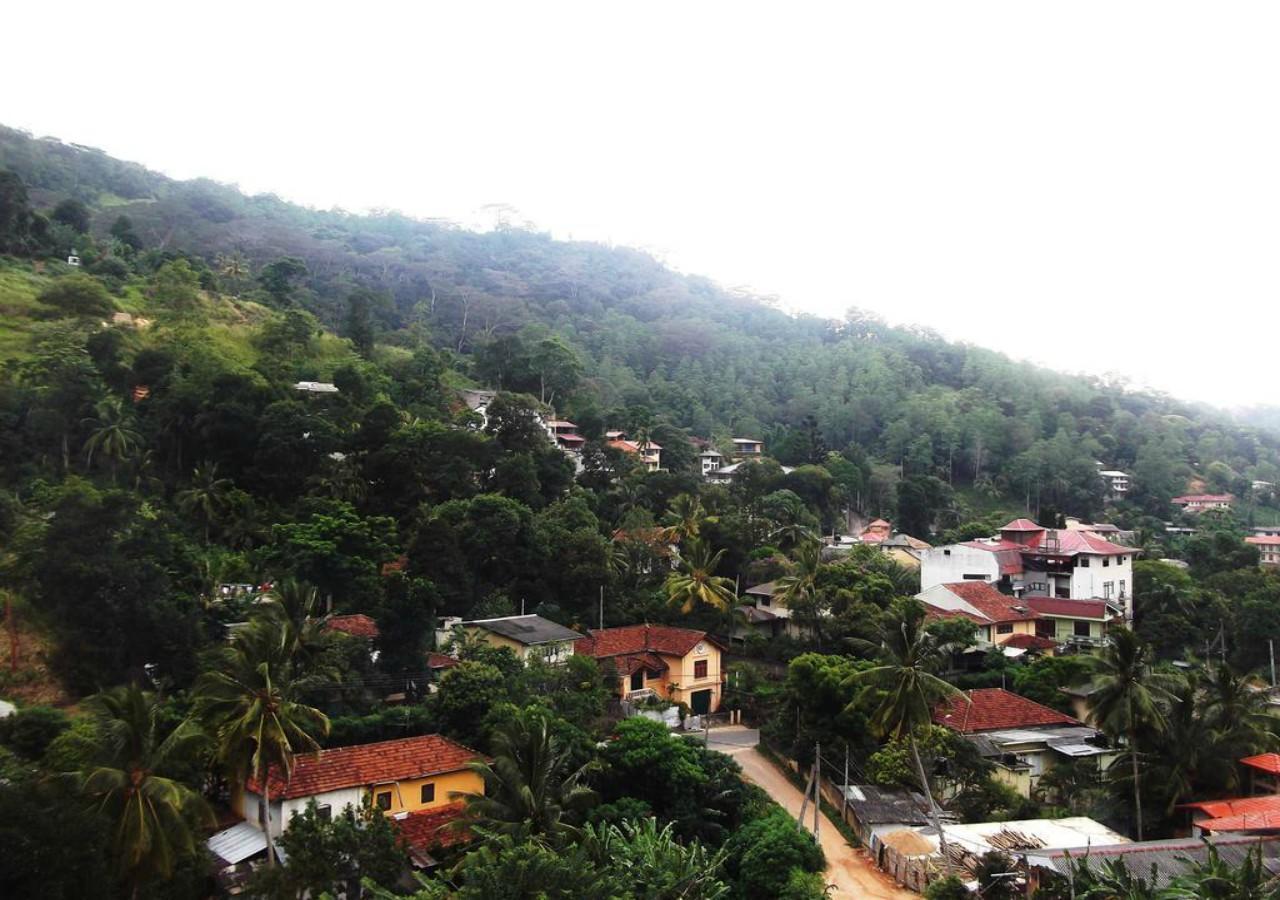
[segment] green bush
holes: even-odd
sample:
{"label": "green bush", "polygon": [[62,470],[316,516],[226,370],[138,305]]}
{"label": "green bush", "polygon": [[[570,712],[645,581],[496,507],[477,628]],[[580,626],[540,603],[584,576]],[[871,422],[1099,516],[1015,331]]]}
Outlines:
{"label": "green bush", "polygon": [[811,834],[796,827],[796,822],[779,807],[739,829],[727,842],[727,867],[738,883],[740,895],[751,900],[780,897],[787,885],[793,869],[809,872],[821,872],[825,867],[825,856]]}
{"label": "green bush", "polygon": [[110,294],[100,281],[88,275],[76,273],[58,279],[42,291],[37,298],[40,302],[54,308],[64,315],[90,317],[110,315],[114,309],[114,304]]}
{"label": "green bush", "polygon": [[821,900],[828,896],[828,889],[823,874],[815,872],[807,872],[799,868],[790,870],[786,883],[778,896],[778,900]]}
{"label": "green bush", "polygon": [[32,706],[20,710],[13,715],[0,721],[0,741],[25,758],[32,760],[39,760],[56,737],[71,726],[69,717],[61,711],[47,706]]}
{"label": "green bush", "polygon": [[966,900],[972,896],[959,877],[955,875],[948,875],[947,877],[933,881],[925,888],[924,897],[928,900]]}

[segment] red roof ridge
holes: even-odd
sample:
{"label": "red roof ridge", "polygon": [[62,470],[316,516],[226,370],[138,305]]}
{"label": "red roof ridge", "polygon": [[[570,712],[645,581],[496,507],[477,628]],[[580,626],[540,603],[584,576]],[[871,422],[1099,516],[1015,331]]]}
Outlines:
{"label": "red roof ridge", "polygon": [[936,704],[933,711],[933,722],[964,734],[1050,725],[1080,725],[1079,720],[1001,688],[970,689],[964,696],[968,702],[958,726],[955,719],[960,715],[956,705],[959,699],[954,697]]}

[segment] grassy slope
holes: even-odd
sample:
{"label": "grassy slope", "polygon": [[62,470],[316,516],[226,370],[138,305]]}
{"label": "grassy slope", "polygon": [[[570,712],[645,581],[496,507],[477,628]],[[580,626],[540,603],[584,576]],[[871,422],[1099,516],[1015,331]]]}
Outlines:
{"label": "grassy slope", "polygon": [[[40,320],[41,305],[36,299],[41,290],[58,276],[73,270],[62,264],[46,264],[39,273],[28,262],[0,259],[0,364],[12,360],[21,361],[30,355],[34,327]],[[270,316],[270,311],[256,303],[218,295],[203,298],[208,323],[199,329],[200,338],[222,359],[235,368],[248,370],[256,363],[258,355],[251,338],[263,321]],[[334,369],[356,358],[349,343],[329,333],[324,333],[315,344],[313,357],[308,361],[317,377],[330,377]],[[140,332],[144,345],[147,332],[163,320],[164,310],[160,309],[146,296],[141,281],[134,280],[114,299],[118,310],[149,320],[150,326]]]}

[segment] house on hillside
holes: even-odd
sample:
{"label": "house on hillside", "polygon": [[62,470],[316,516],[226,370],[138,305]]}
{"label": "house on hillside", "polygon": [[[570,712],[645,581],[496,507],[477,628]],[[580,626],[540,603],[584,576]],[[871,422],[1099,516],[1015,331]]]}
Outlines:
{"label": "house on hillside", "polygon": [[[729,465],[724,465],[708,474],[707,479],[711,484],[732,484],[735,478],[744,472],[746,466],[754,461],[749,459],[744,461],[736,462]],[[789,474],[794,471],[794,467],[784,466],[779,466],[780,471],[784,474]]]}
{"label": "house on hillside", "polygon": [[617,671],[616,694],[624,700],[635,700],[654,696],[687,705],[695,715],[719,710],[723,686],[722,645],[706,632],[669,626],[644,624],[592,630],[575,644],[575,653],[593,657],[602,667],[611,666]]}
{"label": "house on hillside", "polygon": [[1125,498],[1130,490],[1130,476],[1125,472],[1118,470],[1103,470],[1098,473],[1105,485],[1105,492],[1108,499],[1117,500]]}
{"label": "house on hillside", "polygon": [[300,392],[314,394],[334,394],[339,393],[339,388],[332,383],[309,381],[300,381],[294,384],[294,389]]}
{"label": "house on hillside", "polygon": [[880,541],[876,546],[880,551],[905,568],[915,570],[920,568],[924,551],[931,549],[931,545],[924,541],[903,533],[896,533]]}
{"label": "house on hillside", "polygon": [[1050,597],[1065,599],[1098,599],[1116,604],[1123,609],[1125,618],[1132,619],[1133,559],[1139,551],[1107,540],[1087,531],[1048,529],[1026,519],[1017,519],[1004,526],[997,538],[970,541],[923,550],[921,569],[921,588],[923,592],[936,585],[968,581],[982,581],[992,584],[1002,592],[1019,598]]}
{"label": "house on hillside", "polygon": [[1188,512],[1197,513],[1212,509],[1230,510],[1236,498],[1231,494],[1192,494],[1172,498],[1170,502]]}
{"label": "house on hillside", "polygon": [[1244,538],[1245,543],[1258,547],[1260,564],[1266,566],[1280,566],[1280,535],[1259,535],[1255,534]]}
{"label": "house on hillside", "polygon": [[[607,445],[631,455],[639,457],[646,470],[651,472],[660,470],[662,447],[653,441],[636,442],[620,437],[608,439]],[[610,432],[610,434],[622,434],[622,432]]]}
{"label": "house on hillside", "polygon": [[1100,732],[1072,717],[1000,688],[972,690],[937,705],[933,712],[934,724],[952,729],[974,744],[983,757],[996,764],[995,776],[1018,791],[1021,796],[1029,798],[1043,774],[1058,763],[1090,759],[1100,772],[1116,757],[1116,751],[1108,748]]}
{"label": "house on hillside", "polygon": [[[978,649],[985,649],[995,646],[1005,647],[1014,637],[1035,637],[1038,615],[1018,599],[1002,594],[987,582],[971,581],[936,585],[916,595],[931,619],[961,618],[976,624],[978,631]],[[1021,655],[1025,650],[1014,645],[1008,655]],[[1057,646],[1055,640],[1042,649],[1052,649]]]}
{"label": "house on hillside", "polygon": [[443,647],[459,632],[473,636],[492,646],[510,648],[524,663],[535,657],[552,664],[565,663],[574,653],[575,642],[582,638],[581,634],[537,615],[531,614],[465,621],[455,618],[446,619],[437,635],[437,646]]}
{"label": "house on hillside", "polygon": [[[402,822],[423,812],[439,813],[452,806],[454,818],[462,809],[455,796],[458,792],[484,793],[482,778],[468,768],[469,763],[485,759],[477,752],[440,735],[426,735],[300,754],[294,757],[292,773],[287,780],[275,767],[269,772],[271,832],[278,836],[288,825],[292,814],[304,812],[308,803],[315,800],[321,815],[335,816],[348,807],[359,808],[367,797],[386,814]],[[248,823],[261,830],[264,826],[263,787],[253,777],[232,793],[232,808]]]}
{"label": "house on hillside", "polygon": [[733,455],[736,460],[756,459],[764,457],[764,444],[761,440],[746,438],[733,438],[731,442],[733,446]]}
{"label": "house on hillside", "polygon": [[742,598],[745,602],[737,608],[744,622],[735,632],[734,639],[747,637],[747,629],[773,637],[783,636],[802,637],[805,631],[792,621],[792,613],[787,604],[785,595],[775,580],[749,587],[743,591]]}
{"label": "house on hillside", "polygon": [[709,478],[712,474],[720,469],[724,461],[723,455],[719,452],[712,448],[708,448],[699,453],[701,473],[704,478]]}

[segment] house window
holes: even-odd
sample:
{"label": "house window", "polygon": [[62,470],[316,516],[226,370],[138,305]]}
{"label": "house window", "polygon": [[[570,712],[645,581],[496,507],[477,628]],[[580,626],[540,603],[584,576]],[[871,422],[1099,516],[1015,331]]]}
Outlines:
{"label": "house window", "polygon": [[1013,632],[1013,623],[998,623],[996,629],[998,634],[1009,634]]}
{"label": "house window", "polygon": [[951,550],[949,549],[945,549],[943,550],[944,556],[950,557],[951,555]]}
{"label": "house window", "polygon": [[763,607],[769,607],[771,604],[771,597],[767,596],[762,596],[759,600],[759,605]]}
{"label": "house window", "polygon": [[420,802],[423,804],[428,804],[434,802],[435,798],[435,789],[436,787],[434,783],[424,784],[421,787],[421,798]]}
{"label": "house window", "polygon": [[635,691],[643,689],[644,685],[644,672],[642,668],[633,673],[630,677],[630,690]]}
{"label": "house window", "polygon": [[986,576],[981,574],[964,574],[962,579],[973,581],[973,580],[984,581],[986,578]]}
{"label": "house window", "polygon": [[1122,579],[1119,582],[1119,598],[1123,600],[1126,596],[1126,581]]}
{"label": "house window", "polygon": [[708,660],[699,660],[694,662],[694,677],[698,679],[706,678],[708,673]]}
{"label": "house window", "polygon": [[1056,638],[1056,622],[1051,619],[1042,619],[1036,621],[1035,628],[1036,637],[1052,639]]}
{"label": "house window", "polygon": [[1074,635],[1078,637],[1087,637],[1091,636],[1091,623],[1087,621],[1077,620],[1074,623]]}
{"label": "house window", "polygon": [[1088,568],[1090,564],[1089,557],[1082,556],[1077,559],[1077,567],[1084,568]]}
{"label": "house window", "polygon": [[1103,585],[1103,595],[1104,599],[1111,599],[1114,592],[1114,582],[1105,582]]}
{"label": "house window", "polygon": [[1102,561],[1103,567],[1110,567],[1110,558],[1104,557]]}
{"label": "house window", "polygon": [[386,811],[390,810],[391,806],[392,795],[391,791],[380,791],[375,793],[375,804],[379,810]]}
{"label": "house window", "polygon": [[317,816],[322,821],[330,821],[332,816],[332,807],[328,804],[317,806]]}

